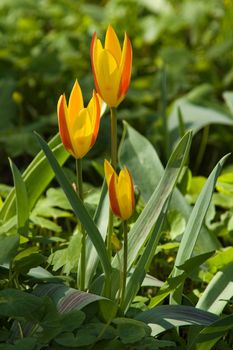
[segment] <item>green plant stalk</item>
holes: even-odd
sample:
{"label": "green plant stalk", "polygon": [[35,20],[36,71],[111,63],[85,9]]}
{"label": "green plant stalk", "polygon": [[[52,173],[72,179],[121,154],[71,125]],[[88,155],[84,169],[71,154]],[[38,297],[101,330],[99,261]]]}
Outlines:
{"label": "green plant stalk", "polygon": [[122,312],[124,312],[123,307],[124,303],[126,286],[127,272],[127,265],[128,247],[128,231],[127,220],[125,220],[122,222],[123,228],[123,238],[124,242],[123,251],[123,262],[122,281],[122,290],[121,295],[120,308]]}
{"label": "green plant stalk", "polygon": [[203,158],[206,148],[208,142],[209,130],[209,125],[206,125],[203,130],[202,137],[198,153],[195,164],[194,168],[194,172],[197,173],[201,163],[203,159]]}
{"label": "green plant stalk", "polygon": [[[82,242],[81,253],[80,268],[79,287],[81,291],[85,290],[85,280],[86,260],[86,233],[84,228],[82,224],[80,224],[80,230],[82,234]],[[82,159],[76,159],[76,164],[77,184],[77,192],[81,201],[83,201],[83,188],[82,169]]]}
{"label": "green plant stalk", "polygon": [[[116,109],[112,107],[110,108],[111,116],[111,163],[112,167],[116,170],[117,164],[117,122]],[[108,233],[107,238],[107,249],[110,262],[111,261],[112,255],[112,243],[113,223],[113,214],[110,208],[109,213]]]}
{"label": "green plant stalk", "polygon": [[164,147],[166,162],[169,158],[169,153],[170,145],[169,138],[169,134],[167,122],[166,108],[167,106],[167,96],[166,77],[166,72],[164,66],[161,70],[161,83],[160,81],[161,87],[161,98],[162,106],[161,111],[163,127],[164,145]]}

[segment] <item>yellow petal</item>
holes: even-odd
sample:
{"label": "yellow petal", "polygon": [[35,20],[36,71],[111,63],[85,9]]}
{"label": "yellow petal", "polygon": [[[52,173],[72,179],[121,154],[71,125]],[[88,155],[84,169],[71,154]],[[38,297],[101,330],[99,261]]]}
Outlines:
{"label": "yellow petal", "polygon": [[70,123],[73,124],[80,110],[84,108],[83,102],[83,98],[81,89],[79,84],[77,80],[76,80],[74,84],[73,88],[70,95],[68,106],[68,108]]}
{"label": "yellow petal", "polygon": [[83,108],[79,113],[76,119],[75,120],[74,125],[72,131],[72,136],[71,138],[76,157],[79,158],[83,158],[90,149],[91,148],[92,132],[92,127],[91,123],[90,116],[86,108]]}
{"label": "yellow petal", "polygon": [[106,103],[111,107],[115,107],[117,103],[117,97],[119,89],[120,80],[119,69],[113,56],[107,51],[103,50],[99,58],[96,74],[98,80],[98,84],[101,96]]}
{"label": "yellow petal", "polygon": [[115,172],[113,168],[110,163],[106,160],[104,162],[104,169],[106,181],[108,186],[109,186],[109,184],[112,174]]}
{"label": "yellow petal", "polygon": [[130,176],[126,168],[120,171],[118,183],[117,186],[117,196],[121,214],[121,217],[125,220],[129,218],[132,214],[132,209],[133,211],[132,204],[132,200],[131,181]]}
{"label": "yellow petal", "polygon": [[105,42],[105,49],[107,49],[112,55],[115,59],[117,63],[118,67],[120,65],[121,57],[121,47],[117,36],[114,30],[111,25],[109,25],[106,33]]}
{"label": "yellow petal", "polygon": [[118,97],[122,98],[123,97],[124,97],[128,89],[130,82],[131,77],[132,61],[132,48],[130,40],[125,32],[124,44],[123,42],[123,48],[120,66],[119,70],[120,72],[121,80],[119,88],[119,92]]}

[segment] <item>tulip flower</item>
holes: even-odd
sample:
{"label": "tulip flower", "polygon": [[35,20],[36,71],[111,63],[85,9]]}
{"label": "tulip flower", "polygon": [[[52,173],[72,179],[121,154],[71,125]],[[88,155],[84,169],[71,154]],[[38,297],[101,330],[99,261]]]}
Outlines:
{"label": "tulip flower", "polygon": [[134,202],[134,193],[132,176],[126,166],[120,172],[119,177],[109,162],[106,159],[104,163],[105,177],[107,182],[109,193],[110,204],[112,211],[115,215],[119,217],[123,220],[130,218],[133,212],[135,203]]}
{"label": "tulip flower", "polygon": [[117,107],[123,100],[127,92],[129,85],[131,76],[132,56],[132,48],[130,40],[126,32],[124,38],[123,47],[121,48],[118,38],[113,28],[109,25],[106,33],[104,49],[95,32],[93,36],[90,50],[92,67],[96,89],[103,100],[111,107]]}
{"label": "tulip flower", "polygon": [[95,143],[98,134],[100,119],[100,99],[94,90],[93,95],[89,102],[88,106],[84,108],[82,92],[77,80],[76,80],[69,98],[69,102],[67,107],[66,98],[64,94],[60,96],[57,107],[60,135],[64,146],[68,152],[72,154],[77,159],[82,159]]}

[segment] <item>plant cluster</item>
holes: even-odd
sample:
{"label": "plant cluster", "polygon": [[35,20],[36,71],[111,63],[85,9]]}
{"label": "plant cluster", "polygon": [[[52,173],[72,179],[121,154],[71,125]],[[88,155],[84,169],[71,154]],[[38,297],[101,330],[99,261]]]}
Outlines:
{"label": "plant cluster", "polygon": [[[231,349],[233,345],[232,284],[233,263],[232,258],[232,194],[233,174],[231,165],[225,167],[230,158],[228,153],[218,161],[208,177],[195,176],[188,166],[192,161],[191,143],[193,133],[204,127],[194,170],[198,169],[203,158],[207,143],[211,117],[217,123],[232,126],[232,91],[224,94],[229,110],[226,114],[195,105],[190,96],[175,101],[172,114],[167,119],[166,71],[163,65],[161,72],[161,89],[162,93],[161,128],[163,135],[162,159],[167,160],[165,168],[149,140],[124,121],[122,136],[118,108],[125,98],[130,84],[133,52],[131,41],[125,32],[122,46],[113,28],[110,24],[107,29],[104,44],[93,34],[90,47],[91,65],[95,88],[87,104],[78,81],[75,81],[67,103],[65,93],[58,98],[57,109],[59,133],[47,144],[39,134],[35,135],[41,150],[22,174],[14,163],[9,160],[15,187],[4,187],[0,211],[0,270],[1,274],[0,309],[1,322],[0,337],[0,349],[8,350],[65,349],[170,349],[175,348],[192,350],[213,349]],[[110,134],[111,153],[103,163],[93,163],[103,181],[102,188],[97,189],[83,181],[83,163],[88,153],[101,136],[100,129],[108,107],[110,111]],[[76,173],[62,167],[70,154],[74,160]],[[55,176],[61,188],[51,187],[44,193]],[[121,134],[121,142],[118,148],[118,139]]]}

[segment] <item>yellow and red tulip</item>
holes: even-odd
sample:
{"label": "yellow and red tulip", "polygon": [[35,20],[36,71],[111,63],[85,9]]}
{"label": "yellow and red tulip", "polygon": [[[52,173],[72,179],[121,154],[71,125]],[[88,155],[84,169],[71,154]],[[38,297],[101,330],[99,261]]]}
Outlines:
{"label": "yellow and red tulip", "polygon": [[118,176],[113,168],[109,162],[106,159],[104,163],[105,177],[107,182],[109,193],[110,204],[112,211],[115,215],[119,217],[123,220],[130,218],[133,212],[135,204],[133,183],[132,176],[126,166],[120,172]]}
{"label": "yellow and red tulip", "polygon": [[64,94],[60,96],[57,106],[57,110],[60,135],[64,146],[68,152],[72,154],[76,158],[82,159],[94,144],[98,134],[100,119],[100,99],[94,90],[93,95],[89,102],[88,106],[84,109],[83,97],[81,89],[77,80],[76,80],[70,95],[68,104],[67,106],[66,98]]}
{"label": "yellow and red tulip", "polygon": [[132,62],[132,48],[130,40],[126,32],[124,38],[123,47],[121,48],[118,38],[113,28],[109,24],[106,34],[104,48],[101,42],[97,37],[95,32],[93,36],[90,50],[92,67],[96,89],[103,100],[111,107],[117,107],[123,100],[127,92],[130,83]]}

